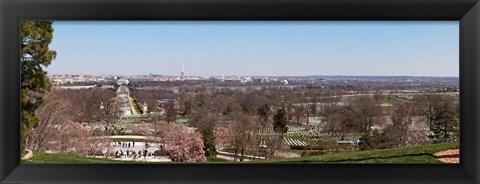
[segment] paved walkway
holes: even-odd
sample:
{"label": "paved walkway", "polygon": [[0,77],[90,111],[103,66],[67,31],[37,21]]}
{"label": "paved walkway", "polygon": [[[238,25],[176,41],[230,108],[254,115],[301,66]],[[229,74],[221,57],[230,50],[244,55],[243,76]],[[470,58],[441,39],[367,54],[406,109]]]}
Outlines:
{"label": "paved walkway", "polygon": [[275,151],[275,154],[274,152],[275,157],[284,158],[292,158],[301,157],[301,155],[299,154],[289,152],[279,151]]}
{"label": "paved walkway", "polygon": [[[116,143],[110,143],[109,147],[111,150],[115,150],[113,152],[122,150],[124,152],[128,151],[126,150],[134,151],[137,153],[139,152],[137,151],[142,151],[145,149],[150,153],[154,153],[155,151],[159,149],[159,147],[157,144],[149,143],[147,148],[146,143],[142,142],[135,142],[135,145],[133,145],[133,142],[122,142],[121,141],[119,145],[118,142],[114,142]],[[128,148],[128,143],[130,143],[130,148],[129,146]],[[127,145],[127,146],[122,146],[122,144],[125,145]]]}
{"label": "paved walkway", "polygon": [[[276,151],[275,154],[276,157],[285,158],[290,158],[301,157],[301,155],[294,153],[278,151]],[[219,158],[232,161],[234,160],[234,156],[235,154],[233,153],[222,151],[217,151],[218,153],[216,157]],[[266,159],[265,157],[256,156],[248,155],[244,155],[244,161],[249,161],[253,160]],[[236,154],[239,156],[237,157],[240,157],[240,154]],[[238,158],[237,159],[238,161]]]}
{"label": "paved walkway", "polygon": [[[232,153],[223,151],[217,151],[218,155],[215,157],[227,160],[229,160],[233,161],[235,159],[234,156],[236,154]],[[244,161],[248,161],[255,160],[265,159],[265,157],[256,156],[248,155],[244,155]],[[237,154],[238,157],[240,157],[241,155],[242,154]],[[238,160],[240,158],[237,158],[237,159]]]}
{"label": "paved walkway", "polygon": [[150,136],[133,135],[114,135],[112,136],[100,136],[97,138],[101,138],[118,139],[140,139],[145,140],[149,139],[151,140],[155,138]]}
{"label": "paved walkway", "polygon": [[[130,157],[131,158],[109,158],[107,159],[114,160],[129,161],[146,162],[172,162],[170,158],[167,156],[158,156],[154,157],[152,156],[148,156],[145,158],[143,157],[134,159]],[[106,158],[103,156],[93,156],[91,157],[100,158]]]}
{"label": "paved walkway", "polygon": [[459,163],[460,159],[460,154],[459,149],[453,149],[451,150],[447,150],[435,153],[434,156],[439,160],[442,162],[447,163]]}

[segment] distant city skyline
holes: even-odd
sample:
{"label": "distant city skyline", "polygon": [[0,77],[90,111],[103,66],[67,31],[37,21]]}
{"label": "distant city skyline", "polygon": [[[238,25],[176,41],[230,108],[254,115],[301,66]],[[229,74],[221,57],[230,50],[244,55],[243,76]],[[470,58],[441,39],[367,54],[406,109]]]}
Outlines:
{"label": "distant city skyline", "polygon": [[440,21],[362,22],[339,22],[323,21],[301,22],[264,22],[242,21],[238,22],[182,21],[143,21],[139,22],[83,21],[55,21],[53,25],[55,32],[50,48],[57,51],[57,57],[46,70],[51,74],[118,75],[143,75],[154,74],[170,76],[180,76],[183,63],[185,68],[184,76],[274,76],[312,76],[316,75],[335,76],[428,76],[459,77],[459,32],[458,21]]}

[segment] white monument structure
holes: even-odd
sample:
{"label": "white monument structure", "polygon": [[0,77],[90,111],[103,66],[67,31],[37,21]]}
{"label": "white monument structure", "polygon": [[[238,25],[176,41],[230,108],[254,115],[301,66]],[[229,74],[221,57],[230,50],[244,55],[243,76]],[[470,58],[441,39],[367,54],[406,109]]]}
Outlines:
{"label": "white monument structure", "polygon": [[126,79],[119,79],[118,81],[117,79],[117,83],[120,87],[120,85],[128,85],[129,83],[130,82]]}
{"label": "white monument structure", "polygon": [[181,81],[184,81],[184,65],[182,62],[181,69],[181,79],[180,77]]}
{"label": "white monument structure", "polygon": [[147,113],[147,106],[146,101],[143,105],[143,115],[146,115]]}

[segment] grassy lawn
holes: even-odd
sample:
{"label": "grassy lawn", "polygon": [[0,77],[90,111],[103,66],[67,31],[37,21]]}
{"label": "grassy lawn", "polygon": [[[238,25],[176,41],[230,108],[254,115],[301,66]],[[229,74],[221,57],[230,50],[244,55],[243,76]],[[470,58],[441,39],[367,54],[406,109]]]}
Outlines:
{"label": "grassy lawn", "polygon": [[57,154],[45,153],[37,152],[35,153],[34,153],[33,157],[28,160],[22,160],[21,163],[51,163],[62,164],[66,163],[70,164],[99,163],[122,163],[120,164],[129,163],[137,163],[139,162],[129,161],[125,161],[113,160],[101,158],[96,158],[86,157],[70,154]]}
{"label": "grassy lawn", "polygon": [[[58,154],[44,153],[38,152],[40,153],[34,153],[34,155],[31,159],[27,160],[22,160],[21,163],[26,164],[33,163],[37,164],[38,163],[43,164],[41,163],[56,164],[88,164],[95,163],[102,164],[106,163],[131,164],[166,164],[164,163],[153,163],[145,162],[125,161],[113,160],[101,158],[96,158],[86,157],[70,154]],[[213,157],[207,157],[207,163],[226,163],[231,161]]]}
{"label": "grassy lawn", "polygon": [[[257,160],[249,162],[232,162],[214,157],[208,157],[207,161],[211,163],[290,163],[415,163],[419,164],[426,163],[442,163],[432,156],[435,153],[444,150],[460,148],[458,143],[444,143],[438,144],[416,147],[400,148],[377,150],[373,150],[332,154],[294,158],[288,158],[264,160]],[[126,163],[130,164],[134,163],[141,164],[150,164],[143,162],[127,161],[109,160],[109,159],[85,157],[69,154],[34,153],[34,155],[30,160],[21,161],[21,163],[47,163],[68,164],[113,163]]]}
{"label": "grassy lawn", "polygon": [[[24,164],[29,164],[31,163],[40,164],[90,164],[94,163],[101,164],[113,164],[111,163],[118,164],[167,164],[170,162],[160,162],[156,163],[150,162],[141,162],[129,161],[113,160],[102,158],[96,158],[86,157],[70,154],[62,154],[44,153],[38,152],[40,153],[33,153],[33,157],[28,160],[22,160],[21,163]],[[226,163],[231,161],[215,157],[207,157],[207,163]],[[181,164],[180,162],[176,164]]]}
{"label": "grassy lawn", "polygon": [[284,163],[442,163],[435,158],[433,154],[439,151],[459,148],[459,143],[443,143],[441,144],[437,144],[424,146],[403,148],[386,149],[378,150],[373,150],[353,152],[323,155],[319,156],[314,156],[294,158],[273,159],[269,160],[262,160],[251,162],[252,163],[279,163],[277,162]]}

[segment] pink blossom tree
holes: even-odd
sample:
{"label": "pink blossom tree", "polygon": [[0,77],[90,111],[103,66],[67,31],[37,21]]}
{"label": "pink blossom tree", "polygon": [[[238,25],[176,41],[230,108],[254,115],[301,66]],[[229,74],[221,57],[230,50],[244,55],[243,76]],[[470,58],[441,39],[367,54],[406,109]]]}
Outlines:
{"label": "pink blossom tree", "polygon": [[51,142],[50,147],[63,153],[71,154],[84,155],[102,155],[102,151],[109,143],[103,139],[93,137],[79,122],[74,122],[70,120],[58,125],[59,132]]}
{"label": "pink blossom tree", "polygon": [[181,124],[170,124],[163,122],[158,124],[162,127],[162,137],[164,141],[166,150],[169,152],[170,160],[177,162],[205,162],[206,160],[205,153],[203,149],[204,146],[202,138],[200,133],[188,129],[185,125]]}
{"label": "pink blossom tree", "polygon": [[91,132],[87,131],[81,123],[72,121],[79,110],[75,108],[73,108],[72,103],[69,98],[48,94],[46,97],[46,102],[36,113],[40,120],[38,125],[28,136],[28,148],[35,152],[48,151],[46,150],[58,151],[62,153],[68,153],[82,155],[101,155],[101,153],[108,143],[105,139],[99,138],[95,138]]}
{"label": "pink blossom tree", "polygon": [[146,123],[142,121],[143,122],[141,122],[135,127],[134,132],[141,135],[146,136],[148,136],[152,134],[152,131],[151,133],[150,128],[147,123]]}
{"label": "pink blossom tree", "polygon": [[215,140],[215,144],[217,148],[217,149],[221,149],[225,147],[231,146],[231,139],[232,137],[230,129],[222,126],[217,126],[214,131]]}

